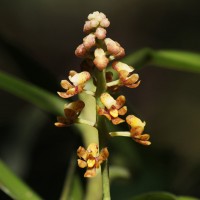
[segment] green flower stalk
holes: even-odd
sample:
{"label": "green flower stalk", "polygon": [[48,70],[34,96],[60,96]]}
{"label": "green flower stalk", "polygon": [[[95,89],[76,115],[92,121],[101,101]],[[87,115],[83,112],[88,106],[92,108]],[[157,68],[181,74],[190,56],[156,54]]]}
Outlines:
{"label": "green flower stalk", "polygon": [[[78,166],[81,168],[87,168],[84,177],[88,178],[95,177],[97,173],[97,169],[101,168],[103,189],[102,193],[103,199],[110,200],[109,171],[108,161],[109,153],[107,146],[109,140],[114,136],[121,136],[130,137],[135,141],[143,145],[150,145],[149,134],[143,134],[144,128],[146,123],[141,121],[140,119],[133,115],[129,115],[125,117],[128,109],[125,105],[126,101],[126,96],[121,95],[114,99],[111,95],[124,86],[130,88],[136,88],[140,85],[139,75],[134,72],[134,68],[118,60],[125,55],[125,50],[118,42],[106,37],[107,32],[106,28],[110,25],[108,18],[101,12],[96,11],[88,15],[88,20],[84,23],[83,32],[87,34],[83,39],[83,42],[76,48],[75,53],[76,56],[82,59],[81,68],[81,72],[70,70],[68,80],[61,80],[61,87],[66,91],[58,92],[58,95],[63,98],[69,98],[77,94],[84,92],[88,95],[92,95],[96,100],[96,119],[95,123],[90,122],[85,119],[82,119],[80,114],[83,109],[89,109],[82,100],[78,100],[64,106],[64,116],[57,117],[57,122],[54,124],[58,127],[66,127],[75,123],[83,123],[96,128],[98,132],[99,144],[95,142],[90,144],[87,149],[80,146],[77,151],[78,159]],[[130,127],[130,131],[110,132],[106,126],[106,119],[115,125],[122,123],[127,123],[128,127]],[[111,65],[117,76],[115,80],[112,72],[107,67]]]}

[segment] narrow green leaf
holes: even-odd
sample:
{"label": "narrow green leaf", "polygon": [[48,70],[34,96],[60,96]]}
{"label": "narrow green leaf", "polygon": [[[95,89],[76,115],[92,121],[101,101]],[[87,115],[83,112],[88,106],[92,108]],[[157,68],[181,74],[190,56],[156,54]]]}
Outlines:
{"label": "narrow green leaf", "polygon": [[200,54],[198,53],[194,53],[185,51],[165,50],[155,50],[147,48],[145,48],[128,55],[122,61],[130,65],[131,65],[137,69],[139,69],[150,64],[152,65],[156,65],[158,67],[166,68],[183,71],[198,73],[200,73]]}
{"label": "narrow green leaf", "polygon": [[145,48],[140,50],[139,50],[131,54],[130,54],[124,58],[123,57],[122,62],[124,62],[129,65],[133,66],[134,68],[138,69],[142,67],[149,62],[152,57],[152,52],[154,51],[149,48]]}
{"label": "narrow green leaf", "polygon": [[161,50],[159,51],[152,51],[152,56],[151,63],[157,66],[163,67],[171,69],[182,70],[180,71],[196,72],[200,73],[200,54],[189,52],[180,51],[166,50]]}
{"label": "narrow green leaf", "polygon": [[177,197],[172,194],[164,192],[154,192],[150,193],[144,194],[131,198],[130,200],[177,200]]}
{"label": "narrow green leaf", "polygon": [[26,100],[31,103],[42,109],[55,114],[56,115],[60,114],[59,115],[63,114],[63,111],[64,103],[67,103],[66,99],[65,101],[53,94],[34,85],[25,81],[23,81],[15,77],[4,72],[0,71],[0,89],[2,89],[25,100]]}
{"label": "narrow green leaf", "polygon": [[181,196],[176,199],[178,200],[200,200],[198,199],[193,197],[185,196]]}
{"label": "narrow green leaf", "polygon": [[27,186],[18,178],[14,175],[8,167],[0,160],[0,189],[1,189],[8,195],[13,198],[17,200],[42,200],[42,198],[40,197]]}

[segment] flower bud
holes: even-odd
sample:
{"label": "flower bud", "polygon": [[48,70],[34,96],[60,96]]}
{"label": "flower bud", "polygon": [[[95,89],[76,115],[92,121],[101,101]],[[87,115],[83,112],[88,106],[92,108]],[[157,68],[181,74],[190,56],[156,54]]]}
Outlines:
{"label": "flower bud", "polygon": [[117,58],[122,57],[125,55],[125,51],[124,50],[120,45],[118,42],[111,40],[113,39],[107,38],[103,41],[105,41],[105,44],[107,48],[107,50],[110,54],[116,58],[117,56]]}
{"label": "flower bud", "polygon": [[96,29],[95,36],[99,39],[104,39],[106,36],[106,31],[107,33],[106,29],[99,27]]}
{"label": "flower bud", "polygon": [[100,23],[100,26],[106,28],[110,25],[110,20],[109,22],[108,18],[104,18],[106,19],[102,19]]}
{"label": "flower bud", "polygon": [[84,39],[83,37],[83,43],[84,47],[88,50],[96,44],[95,35],[91,33],[92,34],[87,35]]}
{"label": "flower bud", "polygon": [[82,44],[81,44],[76,48],[75,53],[75,54],[77,57],[84,58],[87,52],[87,51],[84,45]]}
{"label": "flower bud", "polygon": [[97,48],[94,53],[95,59],[94,58],[93,62],[98,69],[101,70],[102,70],[107,67],[108,63],[109,63],[109,59],[105,56],[105,53],[103,49],[99,48]]}

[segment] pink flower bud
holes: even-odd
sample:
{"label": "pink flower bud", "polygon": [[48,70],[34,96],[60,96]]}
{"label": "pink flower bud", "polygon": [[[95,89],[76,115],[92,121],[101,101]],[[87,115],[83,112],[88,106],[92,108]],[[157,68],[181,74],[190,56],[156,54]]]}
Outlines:
{"label": "pink flower bud", "polygon": [[95,66],[101,71],[107,67],[109,61],[107,57],[103,56],[104,57],[96,57],[93,62],[94,62]]}
{"label": "pink flower bud", "polygon": [[111,40],[113,39],[108,38],[107,37],[104,41],[106,45],[107,49],[108,52],[116,58],[117,56],[117,58],[122,57],[125,55],[125,51],[124,50],[120,45],[118,42]]}
{"label": "pink flower bud", "polygon": [[100,23],[101,26],[105,28],[107,28],[110,24],[110,20],[109,22],[108,18],[104,18],[106,19],[102,19]]}
{"label": "pink flower bud", "polygon": [[84,25],[83,32],[88,33],[89,33],[90,29],[91,31],[91,26],[90,21],[86,21]]}
{"label": "pink flower bud", "polygon": [[99,25],[99,21],[95,19],[92,19],[90,22],[90,24],[91,28],[95,28]]}
{"label": "pink flower bud", "polygon": [[87,35],[84,39],[83,37],[83,43],[84,47],[88,50],[92,47],[95,46],[96,42],[95,39],[95,35],[91,33],[92,34]]}
{"label": "pink flower bud", "polygon": [[85,56],[87,52],[87,51],[84,45],[82,44],[81,44],[76,48],[75,53],[75,54],[77,57],[81,57],[81,58],[85,57]]}
{"label": "pink flower bud", "polygon": [[99,27],[96,29],[95,36],[99,39],[104,39],[106,36],[106,29]]}

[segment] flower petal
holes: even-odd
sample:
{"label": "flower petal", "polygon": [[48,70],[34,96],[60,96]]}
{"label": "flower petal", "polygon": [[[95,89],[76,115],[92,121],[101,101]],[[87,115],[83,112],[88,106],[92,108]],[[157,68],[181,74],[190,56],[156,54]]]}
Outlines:
{"label": "flower petal", "polygon": [[118,114],[121,115],[125,115],[127,112],[127,106],[123,106],[122,108],[118,110]]}
{"label": "flower petal", "polygon": [[63,98],[68,98],[74,96],[74,93],[69,93],[69,94],[65,92],[57,92],[58,95]]}
{"label": "flower petal", "polygon": [[76,160],[78,161],[78,165],[80,168],[84,168],[87,167],[87,162],[84,161],[80,159]]}
{"label": "flower petal", "polygon": [[110,115],[115,118],[118,117],[118,110],[114,107],[115,108],[110,107],[112,108],[109,110]]}
{"label": "flower petal", "polygon": [[123,121],[126,121],[118,117],[113,119],[112,118],[112,123],[115,125],[125,122]]}
{"label": "flower petal", "polygon": [[116,100],[108,93],[103,93],[100,98],[102,103],[103,103],[106,108],[109,109],[114,105],[116,104]]}
{"label": "flower petal", "polygon": [[125,96],[121,95],[116,99],[116,108],[119,109],[120,108],[125,104],[126,100]]}
{"label": "flower petal", "polygon": [[86,162],[88,156],[88,152],[86,151],[84,147],[80,146],[79,147],[77,150],[77,154],[79,158],[83,158]]}
{"label": "flower petal", "polygon": [[78,112],[78,113],[82,111],[82,110],[85,106],[85,103],[83,101],[79,100],[68,104],[65,104],[65,108],[73,110],[76,112]]}
{"label": "flower petal", "polygon": [[88,168],[84,175],[84,177],[90,178],[96,176],[96,168]]}
{"label": "flower petal", "polygon": [[84,71],[80,73],[76,73],[76,74],[74,73],[69,76],[69,80],[73,83],[74,86],[79,86],[77,85],[83,84],[88,80],[90,79],[90,73],[86,71]]}
{"label": "flower petal", "polygon": [[126,118],[126,122],[132,127],[140,127],[145,128],[143,127],[147,124],[146,123],[141,121],[140,119],[133,115],[128,115]]}
{"label": "flower petal", "polygon": [[94,166],[96,162],[94,157],[91,158],[93,159],[88,159],[87,162],[87,166],[90,168],[94,167]]}
{"label": "flower petal", "polygon": [[122,71],[123,70],[124,70],[130,73],[130,72],[134,71],[134,68],[124,63],[120,62],[114,62],[112,65],[113,69],[114,69],[118,72]]}
{"label": "flower petal", "polygon": [[67,90],[72,87],[74,87],[66,80],[62,80],[60,84],[61,84],[62,88],[63,88]]}
{"label": "flower petal", "polygon": [[109,153],[107,147],[106,147],[102,149],[99,156],[98,157],[98,164],[100,164],[104,161],[109,157]]}
{"label": "flower petal", "polygon": [[87,151],[88,153],[94,157],[96,157],[98,153],[98,145],[96,143],[92,143],[88,146]]}

